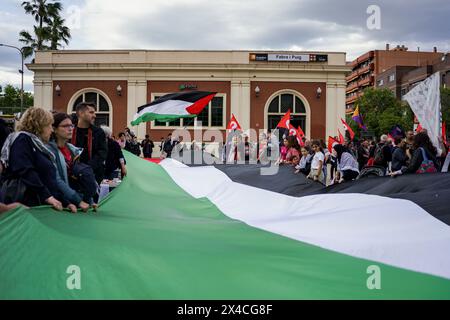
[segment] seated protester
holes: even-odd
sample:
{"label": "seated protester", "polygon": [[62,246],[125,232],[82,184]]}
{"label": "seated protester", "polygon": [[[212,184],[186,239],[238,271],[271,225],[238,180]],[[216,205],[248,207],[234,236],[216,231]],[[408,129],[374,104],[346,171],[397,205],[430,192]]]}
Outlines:
{"label": "seated protester", "polygon": [[86,195],[84,199],[82,194],[80,194],[70,186],[69,179],[73,170],[74,160],[81,155],[82,150],[67,142],[72,138],[73,128],[74,128],[70,116],[65,113],[57,113],[53,115],[54,122],[53,123],[53,139],[48,144],[49,149],[55,156],[57,184],[63,195],[65,200],[79,207],[85,212],[89,209],[89,205],[92,201],[92,195]]}
{"label": "seated protester", "polygon": [[289,143],[287,139],[288,138],[284,138],[283,140],[283,144],[280,148],[280,153],[278,161],[277,159],[277,164],[284,163],[286,162],[286,159],[288,151],[288,147]]}
{"label": "seated protester", "polygon": [[391,170],[392,171],[396,171],[400,170],[405,167],[407,167],[407,163],[408,159],[406,152],[407,145],[405,141],[402,138],[398,137],[399,138],[395,138],[395,145],[394,150],[392,155]]}
{"label": "seated protester", "polygon": [[354,156],[351,154],[347,148],[340,144],[335,144],[333,147],[333,152],[336,157],[337,161],[337,166],[340,178],[339,176],[337,182],[348,181],[354,180],[358,177],[359,173],[359,165]]}
{"label": "seated protester", "polygon": [[300,147],[298,143],[297,138],[294,136],[288,136],[287,139],[288,143],[287,148],[286,158],[285,162],[288,163],[292,163],[293,158],[296,157],[300,157],[300,152],[299,154]]}
{"label": "seated protester", "polygon": [[292,159],[292,163],[291,161],[292,166],[296,167],[297,166],[299,165],[300,158],[298,156],[294,156]]}
{"label": "seated protester", "polygon": [[321,147],[325,157],[324,162],[324,164],[322,168],[324,176],[324,181],[327,181],[327,164],[330,163],[331,152],[330,152],[325,143],[321,138],[320,143]]}
{"label": "seated protester", "polygon": [[313,158],[313,154],[311,154],[308,147],[302,147],[301,150],[302,157],[300,159],[299,163],[295,168],[298,170],[294,173],[296,173],[300,172],[307,176],[310,172],[312,159]]}
{"label": "seated protester", "polygon": [[[63,197],[58,188],[56,177],[55,161],[53,153],[49,150],[45,144],[49,141],[52,131],[53,116],[50,112],[40,108],[33,107],[26,110],[17,126],[17,131],[9,135],[5,142],[1,155],[1,160],[4,165],[2,192],[3,202],[7,204],[18,202],[30,207],[48,204],[57,210],[62,210],[63,206],[62,202]],[[70,209],[73,210],[74,205],[70,205]]]}
{"label": "seated protester", "polygon": [[125,159],[120,146],[118,142],[112,139],[112,132],[110,128],[106,126],[101,126],[107,138],[108,147],[108,151],[107,156],[105,163],[105,178],[109,180],[113,180],[113,179],[118,177],[117,169],[120,169],[122,178],[127,175],[126,164]]}
{"label": "seated protester", "polygon": [[308,178],[312,179],[315,181],[321,182],[323,185],[325,182],[323,169],[325,158],[325,156],[323,150],[319,141],[313,141],[311,145],[314,152],[314,155],[311,164],[311,170],[308,176]]}
{"label": "seated protester", "polygon": [[437,149],[433,145],[429,137],[426,132],[423,131],[418,133],[414,137],[414,152],[410,161],[408,167],[404,167],[400,170],[391,172],[391,176],[395,176],[400,174],[423,173],[431,173],[440,171],[440,167],[436,157],[437,153]]}

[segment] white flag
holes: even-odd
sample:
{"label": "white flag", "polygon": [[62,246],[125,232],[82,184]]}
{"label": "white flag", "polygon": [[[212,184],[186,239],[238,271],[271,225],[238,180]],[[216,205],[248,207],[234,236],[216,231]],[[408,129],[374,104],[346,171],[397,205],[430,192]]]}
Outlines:
{"label": "white flag", "polygon": [[439,155],[442,151],[438,139],[441,135],[441,114],[440,91],[440,76],[439,72],[437,72],[423,81],[406,94],[403,99],[407,101],[422,127],[428,131],[428,134],[433,144],[437,149]]}

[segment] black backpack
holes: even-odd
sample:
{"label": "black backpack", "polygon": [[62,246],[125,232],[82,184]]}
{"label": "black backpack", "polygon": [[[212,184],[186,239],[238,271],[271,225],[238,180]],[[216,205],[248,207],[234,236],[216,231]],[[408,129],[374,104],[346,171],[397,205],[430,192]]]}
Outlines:
{"label": "black backpack", "polygon": [[69,179],[69,184],[71,188],[80,193],[83,194],[83,200],[87,202],[96,194],[98,189],[98,185],[96,181],[95,175],[91,166],[87,165],[87,164],[76,161],[73,165],[72,169],[72,173]]}
{"label": "black backpack", "polygon": [[376,145],[374,156],[374,165],[383,165],[384,163],[384,158],[383,149],[385,145],[379,146],[381,145]]}

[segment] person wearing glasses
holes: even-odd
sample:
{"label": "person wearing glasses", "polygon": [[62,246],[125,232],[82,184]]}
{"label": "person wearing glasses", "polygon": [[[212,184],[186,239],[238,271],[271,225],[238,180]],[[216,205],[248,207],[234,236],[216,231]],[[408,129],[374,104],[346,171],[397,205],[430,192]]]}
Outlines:
{"label": "person wearing glasses", "polygon": [[56,172],[54,164],[54,155],[46,145],[50,138],[52,131],[53,116],[50,112],[41,108],[30,107],[26,110],[19,122],[14,133],[10,134],[6,140],[1,153],[1,160],[5,168],[2,174],[2,202],[6,204],[18,202],[30,207],[49,204],[56,210],[62,210],[66,204],[56,182]]}
{"label": "person wearing glasses", "polygon": [[83,200],[83,195],[72,189],[69,182],[72,172],[75,159],[81,155],[82,149],[76,147],[69,142],[72,137],[74,126],[71,120],[71,117],[65,113],[57,113],[53,115],[53,131],[52,138],[48,145],[50,150],[54,153],[57,172],[57,183],[59,188],[63,194],[65,199],[70,203],[69,208],[72,212],[76,213],[78,207],[82,209],[85,213],[89,208],[89,202]]}

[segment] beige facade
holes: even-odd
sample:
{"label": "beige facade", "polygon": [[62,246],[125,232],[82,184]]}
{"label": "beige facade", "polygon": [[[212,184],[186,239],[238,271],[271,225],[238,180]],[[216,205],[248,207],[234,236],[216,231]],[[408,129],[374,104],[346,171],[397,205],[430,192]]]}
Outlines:
{"label": "beige facade", "polygon": [[[267,108],[273,95],[284,90],[292,92],[301,98],[308,110],[306,116],[306,133],[309,138],[325,138],[329,135],[335,135],[340,124],[340,118],[345,116],[345,93],[346,83],[345,76],[350,70],[345,61],[345,53],[242,51],[157,51],[135,50],[93,51],[89,50],[36,52],[35,63],[26,65],[34,72],[35,105],[70,113],[78,94],[89,87],[105,97],[111,110],[109,122],[112,126],[114,132],[120,131],[122,126],[129,126],[131,121],[139,106],[148,103],[151,96],[150,92],[158,83],[159,93],[165,82],[169,90],[182,82],[202,83],[198,90],[208,90],[208,82],[222,85],[225,97],[228,105],[225,118],[227,122],[231,113],[235,115],[242,127],[246,129],[256,125],[260,129],[267,124]],[[249,58],[252,53],[262,54],[311,55],[327,55],[327,62],[271,61],[253,61]],[[163,130],[143,124],[133,129],[141,139],[150,130]],[[122,93],[116,96],[116,86],[121,83]],[[258,96],[253,89],[258,86],[262,93]],[[316,90],[320,87],[322,91],[321,96],[317,95]],[[54,92],[57,84],[61,92]]]}

